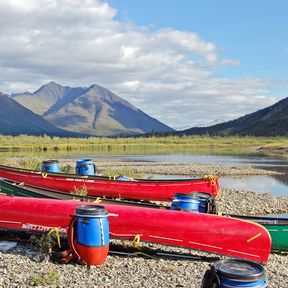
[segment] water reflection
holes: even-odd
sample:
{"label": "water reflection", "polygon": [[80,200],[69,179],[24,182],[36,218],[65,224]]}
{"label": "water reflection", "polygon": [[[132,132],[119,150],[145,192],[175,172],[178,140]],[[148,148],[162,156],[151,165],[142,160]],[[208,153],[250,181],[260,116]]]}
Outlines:
{"label": "water reflection", "polygon": [[[212,155],[204,154],[176,153],[171,154],[137,154],[133,155],[119,154],[85,154],[85,158],[89,158],[98,159],[111,159],[128,161],[162,162],[185,163],[196,163],[217,164],[231,166],[238,166],[240,165],[257,167],[261,166],[262,167],[286,167],[288,171],[288,159],[259,156],[227,155]],[[84,155],[71,154],[66,156],[67,158],[78,159],[76,158]]]}
{"label": "water reflection", "polygon": [[236,177],[238,178],[232,177],[220,177],[220,186],[224,188],[228,188],[240,190],[247,190],[264,193],[268,193],[275,196],[288,196],[288,185],[287,187],[288,182],[284,183],[277,180],[275,176],[254,176],[250,177]]}

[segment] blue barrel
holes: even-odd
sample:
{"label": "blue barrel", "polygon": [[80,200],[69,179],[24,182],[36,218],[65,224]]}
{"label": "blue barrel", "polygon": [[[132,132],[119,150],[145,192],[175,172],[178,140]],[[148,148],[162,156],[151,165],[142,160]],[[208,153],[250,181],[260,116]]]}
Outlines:
{"label": "blue barrel", "polygon": [[42,161],[41,171],[44,172],[52,172],[59,173],[60,171],[60,165],[58,161],[59,160],[46,160]]}
{"label": "blue barrel", "polygon": [[220,288],[233,288],[237,287],[256,288],[263,288],[267,287],[267,281],[265,277],[265,271],[263,267],[259,264],[251,261],[236,259],[230,259],[228,260],[222,260],[218,261],[212,265],[212,268],[216,273],[219,279],[220,284]]}
{"label": "blue barrel", "polygon": [[95,175],[96,169],[94,163],[92,159],[81,159],[76,162],[76,174],[81,175]]}
{"label": "blue barrel", "polygon": [[208,211],[208,200],[211,196],[212,195],[206,193],[200,192],[193,192],[195,193],[184,194],[180,193],[176,193],[173,199],[171,206],[171,210],[185,210],[193,212],[207,213]]}
{"label": "blue barrel", "polygon": [[104,207],[96,205],[89,205],[85,206],[81,206],[77,207],[75,212],[76,222],[75,229],[76,233],[75,248],[81,260],[83,260],[86,265],[101,265],[105,263],[109,250],[109,228],[107,211]]}
{"label": "blue barrel", "polygon": [[106,209],[102,206],[96,205],[89,205],[85,206],[81,206],[77,207],[75,214],[77,218],[76,230],[77,238],[77,242],[82,245],[88,246],[95,247],[105,246],[109,244],[109,228],[108,217]]}

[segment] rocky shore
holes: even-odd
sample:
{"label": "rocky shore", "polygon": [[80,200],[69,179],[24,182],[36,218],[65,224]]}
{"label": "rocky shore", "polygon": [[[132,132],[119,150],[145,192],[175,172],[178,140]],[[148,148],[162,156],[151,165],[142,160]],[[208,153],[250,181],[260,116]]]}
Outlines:
{"label": "rocky shore", "polygon": [[[215,175],[219,177],[227,175],[243,176],[256,175],[276,175],[281,174],[279,172],[261,169],[256,169],[250,166],[226,166],[218,164],[198,164],[176,163],[172,164],[168,162],[136,162],[114,161],[101,161],[97,160],[97,171],[102,172],[109,167],[110,168],[120,169],[121,168],[128,167],[137,173],[150,174],[172,175],[195,176],[201,176],[209,174]],[[74,165],[72,162],[69,164]]]}
{"label": "rocky shore", "polygon": [[[122,257],[114,255],[109,255],[106,263],[102,266],[89,268],[74,264],[61,264],[53,263],[46,255],[42,254],[34,247],[28,244],[18,244],[16,247],[6,252],[0,252],[0,287],[29,287],[33,286],[42,287],[147,287],[180,287],[199,288],[205,272],[209,267],[209,261],[160,259],[135,257]],[[288,213],[288,197],[274,197],[267,194],[250,191],[238,191],[230,189],[224,189],[218,204],[220,211],[224,213],[259,215]],[[161,165],[157,163],[147,165],[147,163],[130,163],[130,167],[142,173],[178,175],[185,175],[214,174],[218,176],[234,173],[238,175],[254,175],[274,173],[250,168],[225,167],[217,165],[180,165],[165,163]],[[272,252],[265,268],[270,288],[288,288],[288,253],[278,253]],[[189,253],[196,256],[218,257],[224,259],[225,257],[207,253],[141,243],[141,247],[147,247],[172,252]],[[97,165],[100,170],[108,165],[112,166],[112,162],[104,162]],[[115,163],[116,168],[126,163]],[[120,244],[116,240],[112,242]]]}

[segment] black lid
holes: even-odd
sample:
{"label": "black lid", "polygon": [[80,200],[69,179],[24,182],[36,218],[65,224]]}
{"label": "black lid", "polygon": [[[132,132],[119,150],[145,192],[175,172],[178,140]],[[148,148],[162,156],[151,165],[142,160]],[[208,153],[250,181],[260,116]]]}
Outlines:
{"label": "black lid", "polygon": [[198,198],[202,198],[207,199],[211,197],[211,195],[207,193],[203,192],[192,192],[187,194],[183,193],[175,193],[174,198],[179,197],[184,197],[193,199]]}
{"label": "black lid", "polygon": [[212,265],[218,276],[224,279],[228,279],[252,281],[256,281],[264,278],[265,274],[265,270],[264,270],[263,266],[255,262],[245,260],[235,259],[229,259],[227,260],[222,260],[218,261]]}
{"label": "black lid", "polygon": [[42,163],[45,164],[50,164],[59,163],[59,161],[55,159],[51,159],[47,160],[43,160]]}
{"label": "black lid", "polygon": [[106,215],[107,213],[105,207],[98,205],[84,205],[82,206],[78,206],[76,209],[75,214],[78,215]]}

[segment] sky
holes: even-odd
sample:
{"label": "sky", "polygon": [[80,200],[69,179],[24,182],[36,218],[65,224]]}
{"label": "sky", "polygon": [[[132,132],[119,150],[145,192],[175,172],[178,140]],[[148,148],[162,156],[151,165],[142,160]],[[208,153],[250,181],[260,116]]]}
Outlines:
{"label": "sky", "polygon": [[0,0],[0,91],[7,94],[28,91],[33,92],[50,81],[54,81],[64,86],[87,87],[93,84],[101,85],[129,102],[149,115],[177,130],[231,120],[271,105],[288,96],[288,33],[288,1],[284,0],[165,0],[17,0]]}

